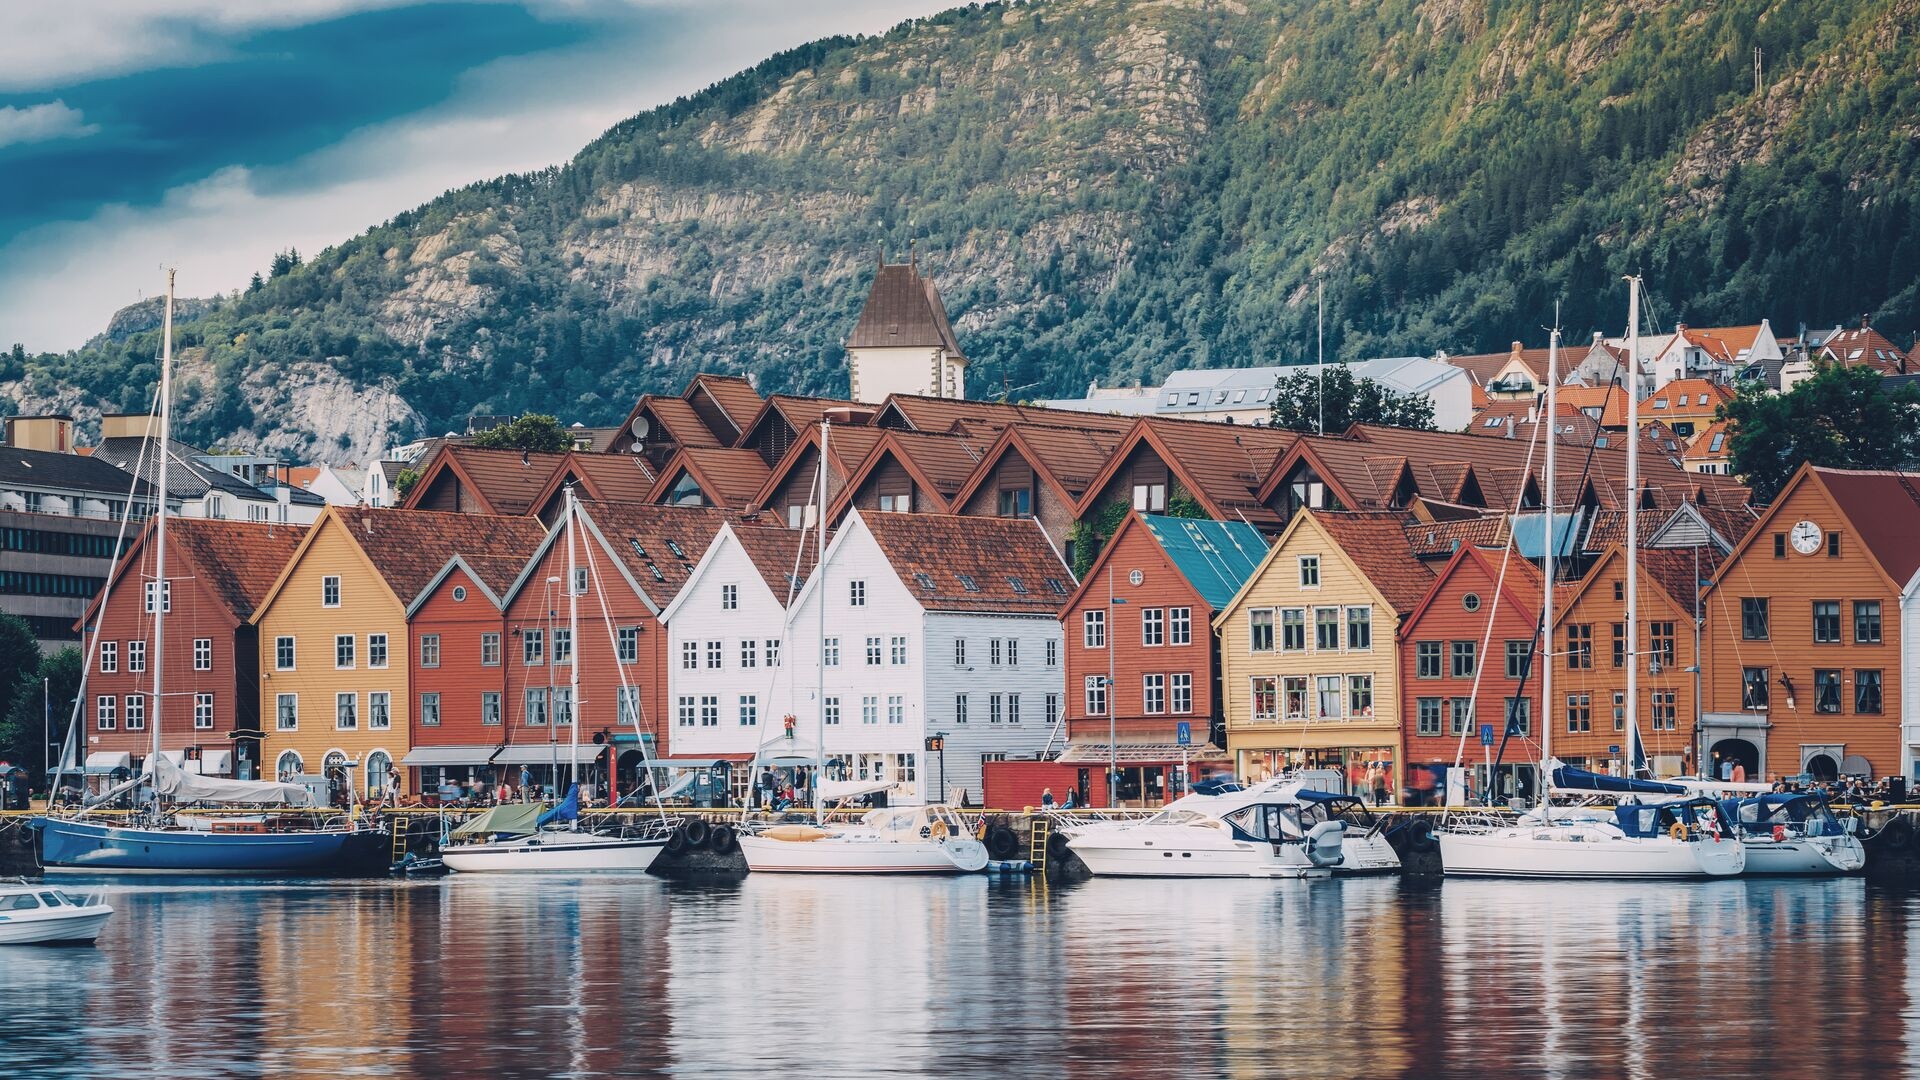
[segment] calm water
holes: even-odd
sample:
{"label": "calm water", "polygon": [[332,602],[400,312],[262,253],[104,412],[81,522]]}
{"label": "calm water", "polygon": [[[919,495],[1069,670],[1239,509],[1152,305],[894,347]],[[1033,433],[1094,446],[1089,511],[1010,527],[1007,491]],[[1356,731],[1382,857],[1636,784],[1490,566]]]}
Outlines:
{"label": "calm water", "polygon": [[178,883],[109,890],[118,912],[96,950],[0,949],[0,1076],[407,1076],[524,1075],[825,1076],[1561,1076],[1902,1075],[1920,1074],[1920,896],[1853,881],[1621,885],[1451,882],[1418,888],[1390,879],[1283,883],[1096,880],[1067,886],[987,881],[760,878],[700,887],[646,878],[453,878],[434,882]]}

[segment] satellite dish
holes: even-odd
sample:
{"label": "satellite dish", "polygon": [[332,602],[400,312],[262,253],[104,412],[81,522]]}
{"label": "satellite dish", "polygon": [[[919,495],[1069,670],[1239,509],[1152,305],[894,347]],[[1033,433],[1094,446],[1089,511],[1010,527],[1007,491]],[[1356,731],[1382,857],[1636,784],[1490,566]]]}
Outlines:
{"label": "satellite dish", "polygon": [[630,428],[637,439],[645,439],[651,431],[651,424],[647,416],[636,417]]}

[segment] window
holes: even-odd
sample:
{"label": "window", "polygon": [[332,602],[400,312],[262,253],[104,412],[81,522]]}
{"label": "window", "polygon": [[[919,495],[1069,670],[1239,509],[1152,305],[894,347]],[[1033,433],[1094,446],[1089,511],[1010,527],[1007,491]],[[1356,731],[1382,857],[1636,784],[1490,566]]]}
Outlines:
{"label": "window", "polygon": [[1091,649],[1106,648],[1105,636],[1106,610],[1088,610],[1083,613],[1083,647]]}
{"label": "window", "polygon": [[696,725],[697,711],[694,697],[690,695],[678,696],[676,703],[676,727],[691,728]]}
{"label": "window", "polygon": [[441,695],[437,692],[421,694],[419,708],[419,721],[422,726],[439,726],[441,722]]}
{"label": "window", "polygon": [[997,515],[1003,517],[1023,517],[1030,516],[1031,508],[1031,489],[1019,488],[1021,489],[1002,489],[997,494]]}
{"label": "window", "polygon": [[1829,531],[1826,535],[1826,549],[1828,557],[1838,559],[1841,555],[1841,534],[1836,531]]}
{"label": "window", "polygon": [[739,649],[740,665],[741,669],[750,669],[758,666],[758,639],[743,639],[740,643]]}
{"label": "window", "polygon": [[1270,652],[1274,650],[1273,609],[1254,609],[1249,611],[1250,652]]}
{"label": "window", "polygon": [[495,631],[481,634],[480,643],[481,665],[486,666],[499,666],[501,662],[501,635]]}
{"label": "window", "polygon": [[500,692],[494,691],[487,691],[481,693],[481,725],[486,726],[499,726],[502,721],[502,697]]}
{"label": "window", "polygon": [[1530,714],[1530,698],[1520,697],[1505,698],[1503,715],[1506,719],[1506,731],[1509,736],[1518,737],[1526,737],[1531,733]]}
{"label": "window", "polygon": [[1613,730],[1622,733],[1625,729],[1625,695],[1623,691],[1613,691],[1611,697],[1612,702]]}
{"label": "window", "polygon": [[781,663],[780,655],[781,647],[781,639],[767,639],[764,643],[764,654],[767,667],[779,667]]}
{"label": "window", "polygon": [[1001,724],[1003,717],[1003,695],[995,693],[989,695],[989,711],[988,718],[990,724]]}
{"label": "window", "polygon": [[552,661],[555,665],[573,663],[573,633],[571,628],[565,627],[558,627],[553,630],[552,655]]}
{"label": "window", "polygon": [[723,642],[719,640],[711,640],[706,642],[706,667],[711,670],[719,670],[724,668],[724,659]]}
{"label": "window", "polygon": [[738,700],[738,725],[743,726],[757,726],[758,718],[758,710],[757,695],[739,695]]}
{"label": "window", "polygon": [[1841,639],[1840,605],[1838,601],[1814,601],[1813,606],[1813,639],[1815,643],[1839,643]]}
{"label": "window", "polygon": [[1442,677],[1442,641],[1418,641],[1415,648],[1416,664],[1416,677],[1423,679],[1436,679]]}
{"label": "window", "polygon": [[1150,715],[1163,714],[1166,710],[1166,680],[1164,674],[1143,674],[1143,713]]}
{"label": "window", "polygon": [[[100,672],[105,673],[113,673],[117,672],[118,643],[113,641],[101,641],[99,647],[99,654]],[[282,637],[281,641],[290,643],[291,639]],[[288,644],[289,652],[292,647]]]}
{"label": "window", "polygon": [[839,726],[841,719],[841,708],[839,696],[830,696],[823,699],[823,723],[827,726]]}
{"label": "window", "polygon": [[324,576],[322,583],[322,603],[324,607],[339,607],[341,603],[341,578],[337,576]]}
{"label": "window", "polygon": [[199,671],[210,671],[212,667],[212,661],[213,647],[211,638],[197,638],[193,640],[194,670]]}
{"label": "window", "polygon": [[1677,692],[1673,690],[1654,690],[1651,694],[1650,715],[1651,729],[1655,731],[1677,731]]}
{"label": "window", "polygon": [[739,605],[739,589],[737,584],[726,584],[721,586],[721,606],[723,610],[737,610]]}
{"label": "window", "polygon": [[889,649],[890,663],[895,666],[902,666],[907,664],[907,638],[902,635],[895,635],[890,638]]}
{"label": "window", "polygon": [[1308,717],[1309,703],[1309,679],[1305,676],[1287,676],[1281,680],[1282,713],[1284,720],[1304,720]]}
{"label": "window", "polygon": [[1164,610],[1159,608],[1142,608],[1142,634],[1141,639],[1143,647],[1155,647],[1163,645],[1165,640],[1165,627]]}
{"label": "window", "polygon": [[552,719],[556,725],[572,725],[574,718],[574,697],[572,687],[556,687],[550,693]]}
{"label": "window", "polygon": [[[117,698],[111,695],[101,695],[97,698],[96,711],[96,724],[97,730],[115,730],[117,726]],[[283,695],[284,698],[292,695]]]}
{"label": "window", "polygon": [[195,730],[211,730],[214,726],[214,697],[212,693],[201,692],[194,695],[193,726]]}
{"label": "window", "polygon": [[297,694],[291,693],[276,694],[276,731],[297,731],[298,719],[298,701]]}
{"label": "window", "polygon": [[544,664],[544,630],[537,628],[525,628],[523,632],[523,664],[528,667]]}
{"label": "window", "polygon": [[368,730],[385,730],[391,728],[390,692],[382,691],[368,693]]}
{"label": "window", "polygon": [[1357,674],[1348,676],[1348,716],[1357,719],[1370,718],[1373,713],[1373,676],[1369,674]]}
{"label": "window", "polygon": [[1017,724],[1021,722],[1021,695],[1016,693],[1007,695],[1007,720],[1009,724]]}
{"label": "window", "polygon": [[623,686],[618,689],[616,700],[617,708],[617,725],[638,728],[640,715],[640,688],[635,686]]}
{"label": "window", "polygon": [[1163,482],[1149,484],[1134,484],[1133,489],[1133,508],[1138,511],[1157,513],[1166,510],[1166,486]]}
{"label": "window", "polygon": [[862,696],[862,725],[878,725],[878,697],[873,695]]}
{"label": "window", "polygon": [[1044,662],[1046,667],[1051,668],[1057,667],[1059,662],[1059,641],[1049,638],[1044,642]]}
{"label": "window", "polygon": [[619,663],[632,664],[637,662],[639,626],[626,626],[616,629],[616,658]]}
{"label": "window", "polygon": [[289,781],[293,778],[302,775],[304,767],[301,757],[298,752],[292,750],[282,751],[276,760],[276,777],[283,782]]}
{"label": "window", "polygon": [[353,635],[336,635],[336,669],[346,670],[354,668],[356,663],[356,641]]}
{"label": "window", "polygon": [[1050,726],[1056,724],[1059,718],[1059,695],[1055,693],[1047,693],[1044,698],[1045,723]]}
{"label": "window", "polygon": [[1192,673],[1175,673],[1170,676],[1171,698],[1171,712],[1178,714],[1187,714],[1193,712]]}
{"label": "window", "polygon": [[956,638],[954,641],[954,663],[956,667],[964,667],[966,664],[966,643],[964,638]]}
{"label": "window", "polygon": [[715,695],[704,695],[699,698],[700,716],[699,722],[701,727],[712,728],[719,726],[719,697]]}
{"label": "window", "polygon": [[1269,722],[1278,719],[1277,679],[1271,676],[1256,676],[1251,679],[1251,720],[1255,722]]}
{"label": "window", "polygon": [[1877,601],[1854,601],[1853,606],[1854,638],[1856,644],[1878,644],[1882,642],[1881,602]]}
{"label": "window", "polygon": [[1674,667],[1676,663],[1677,648],[1676,643],[1676,624],[1672,621],[1653,621],[1648,623],[1650,639],[1650,652],[1652,656],[1652,663],[1658,665],[1656,671],[1665,671]]}
{"label": "window", "polygon": [[880,636],[868,636],[865,640],[865,661],[867,666],[878,666],[882,664],[883,654]]}
{"label": "window", "polygon": [[1506,640],[1505,645],[1505,676],[1510,680],[1520,680],[1526,677],[1531,648],[1531,642],[1527,640]]}
{"label": "window", "polygon": [[954,723],[965,725],[968,721],[968,694],[955,694],[954,707]]}
{"label": "window", "polygon": [[358,697],[356,693],[336,693],[336,730],[353,730],[358,728]]}
{"label": "window", "polygon": [[840,641],[838,637],[828,637],[823,640],[823,664],[827,667],[838,667],[840,662]]}
{"label": "window", "polygon": [[1586,693],[1580,694],[1569,694],[1566,699],[1567,708],[1566,719],[1566,729],[1568,733],[1591,732],[1591,695]]}
{"label": "window", "polygon": [[1818,669],[1814,671],[1815,693],[1815,713],[1834,714],[1841,712],[1841,684],[1840,671],[1833,669]]}
{"label": "window", "polygon": [[1320,572],[1319,559],[1317,555],[1298,556],[1298,576],[1299,586],[1303,588],[1318,588],[1320,584]]}
{"label": "window", "polygon": [[879,510],[884,513],[906,513],[911,512],[911,492],[896,494],[883,494],[879,496]]}
{"label": "window", "polygon": [[1436,736],[1442,734],[1442,699],[1435,697],[1422,697],[1417,699],[1416,713],[1417,717],[1417,734]]}
{"label": "window", "polygon": [[1476,664],[1477,643],[1472,640],[1451,642],[1451,675],[1455,678],[1472,678]]}
{"label": "window", "polygon": [[1281,610],[1281,649],[1287,652],[1300,652],[1306,650],[1306,608],[1288,608]]}
{"label": "window", "polygon": [[1008,667],[1019,667],[1019,638],[1009,638],[1005,642]]}
{"label": "window", "polygon": [[1449,734],[1456,736],[1466,733],[1472,727],[1472,705],[1473,699],[1464,697],[1455,697],[1450,699],[1450,725]]}
{"label": "window", "polygon": [[[155,595],[156,587],[161,583],[151,582],[145,582],[144,611],[148,614],[155,614]],[[159,591],[161,598],[162,613],[171,614],[170,596],[171,592],[171,582],[169,579]]]}
{"label": "window", "polygon": [[1338,651],[1340,647],[1340,629],[1339,608],[1316,608],[1314,612],[1315,626],[1315,649],[1322,651]]}
{"label": "window", "polygon": [[1567,667],[1571,670],[1590,670],[1592,666],[1592,624],[1567,624],[1566,631]]}
{"label": "window", "polygon": [[1624,581],[1615,581],[1612,583],[1613,593],[1613,599],[1616,601],[1624,601]]}
{"label": "window", "polygon": [[[438,668],[441,663],[441,639],[439,634],[423,634],[420,639],[420,663],[423,668]],[[372,657],[373,643],[370,637],[369,648],[371,665],[373,661]],[[384,649],[384,635],[380,635],[382,643]],[[384,666],[377,664],[373,666]]]}
{"label": "window", "polygon": [[1611,667],[1615,669],[1624,669],[1626,657],[1624,623],[1611,623]]}
{"label": "window", "polygon": [[1881,713],[1883,708],[1882,675],[1881,670],[1856,670],[1854,674],[1855,678],[1855,714],[1876,715]]}
{"label": "window", "polygon": [[1742,705],[1743,709],[1765,711],[1769,706],[1769,669],[1765,667],[1744,667],[1742,673]]}
{"label": "window", "polygon": [[912,753],[889,754],[888,758],[892,766],[894,783],[913,783],[916,778],[916,755]]}
{"label": "window", "polygon": [[127,642],[127,670],[132,673],[140,673],[146,670],[146,640],[133,640]]}
{"label": "window", "polygon": [[524,722],[525,726],[547,726],[547,708],[548,702],[545,688],[531,687],[525,689],[523,698]]}
{"label": "window", "polygon": [[1346,609],[1347,629],[1347,649],[1352,650],[1371,650],[1371,607],[1351,607]]}
{"label": "window", "polygon": [[1776,559],[1784,559],[1786,556],[1786,535],[1783,533],[1775,533],[1773,536],[1773,554]]}
{"label": "window", "polygon": [[1768,640],[1770,635],[1769,602],[1767,597],[1741,597],[1742,636],[1743,640]]}
{"label": "window", "polygon": [[866,607],[866,584],[864,580],[854,580],[849,583],[849,605],[855,607]]}
{"label": "window", "polygon": [[1084,678],[1085,713],[1090,716],[1106,715],[1106,682],[1104,676],[1089,675]]}
{"label": "window", "polygon": [[1191,643],[1191,607],[1175,607],[1168,609],[1168,636],[1169,644],[1175,646],[1183,646]]}
{"label": "window", "polygon": [[700,653],[698,641],[689,640],[681,642],[681,670],[698,670]]}
{"label": "window", "polygon": [[368,634],[368,668],[386,668],[388,664],[388,635],[382,634]]}
{"label": "window", "polygon": [[1336,675],[1316,676],[1317,717],[1324,720],[1337,720],[1343,718],[1343,677]]}

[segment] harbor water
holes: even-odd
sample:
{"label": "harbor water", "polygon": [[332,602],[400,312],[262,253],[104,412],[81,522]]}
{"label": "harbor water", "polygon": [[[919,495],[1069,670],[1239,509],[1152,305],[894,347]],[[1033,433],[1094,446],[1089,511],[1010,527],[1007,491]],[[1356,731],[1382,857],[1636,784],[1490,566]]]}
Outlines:
{"label": "harbor water", "polygon": [[749,877],[720,883],[527,875],[416,881],[173,881],[106,885],[118,912],[95,949],[0,948],[0,1076],[675,1076],[776,1078],[834,1076],[1485,1076],[1914,1075],[1920,1063],[1920,895],[1852,879],[1809,881],[1744,879],[1685,884],[1349,880],[1310,882],[1094,880],[1064,885],[1014,880]]}

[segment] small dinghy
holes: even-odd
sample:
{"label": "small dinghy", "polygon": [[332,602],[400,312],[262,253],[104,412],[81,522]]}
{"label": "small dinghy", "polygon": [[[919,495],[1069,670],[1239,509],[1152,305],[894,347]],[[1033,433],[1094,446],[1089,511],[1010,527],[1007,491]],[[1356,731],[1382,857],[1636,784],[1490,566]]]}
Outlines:
{"label": "small dinghy", "polygon": [[114,910],[97,896],[76,899],[60,889],[38,885],[18,878],[0,882],[0,944],[92,944]]}

